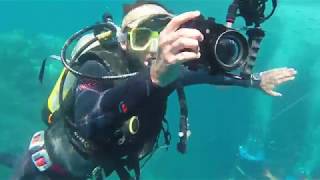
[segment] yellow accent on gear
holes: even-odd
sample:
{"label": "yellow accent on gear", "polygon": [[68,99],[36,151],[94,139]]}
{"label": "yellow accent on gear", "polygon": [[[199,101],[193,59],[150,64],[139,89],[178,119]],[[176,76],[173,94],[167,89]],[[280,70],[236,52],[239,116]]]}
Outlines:
{"label": "yellow accent on gear", "polygon": [[[60,106],[59,99],[59,94],[60,84],[62,77],[66,70],[65,68],[64,68],[61,73],[57,81],[56,82],[54,87],[50,94],[49,98],[48,99],[48,108],[51,113],[52,113],[58,110]],[[63,100],[69,92],[72,86],[75,81],[75,76],[70,73],[68,73],[64,83],[65,83],[64,85]]]}
{"label": "yellow accent on gear", "polygon": [[137,120],[138,122],[138,120],[137,116],[134,116],[130,118],[129,121],[129,132],[133,135],[137,133],[139,128],[134,129],[133,125]]}
{"label": "yellow accent on gear", "polygon": [[53,121],[53,114],[51,112],[48,117],[48,124],[51,124]]}
{"label": "yellow accent on gear", "polygon": [[99,34],[96,36],[98,39],[98,40],[102,40],[102,41],[106,40],[111,37],[112,33],[112,31],[106,31],[108,32],[103,32]]}

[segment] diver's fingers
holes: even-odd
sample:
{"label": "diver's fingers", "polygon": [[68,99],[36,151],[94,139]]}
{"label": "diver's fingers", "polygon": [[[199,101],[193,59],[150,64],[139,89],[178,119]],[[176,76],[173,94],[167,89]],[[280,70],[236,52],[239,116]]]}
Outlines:
{"label": "diver's fingers", "polygon": [[267,70],[260,73],[260,74],[262,77],[266,77],[273,76],[282,69],[285,69],[283,68],[277,68],[275,69]]}
{"label": "diver's fingers", "polygon": [[298,72],[293,69],[289,69],[285,71],[284,71],[279,74],[278,73],[278,78],[284,78],[291,77],[295,77],[295,76],[297,73]]}
{"label": "diver's fingers", "polygon": [[181,64],[188,61],[200,58],[200,52],[197,53],[193,52],[180,52],[182,53],[178,53],[175,57],[177,63],[180,64]]}
{"label": "diver's fingers", "polygon": [[284,78],[279,79],[276,81],[276,85],[278,85],[288,81],[294,80],[296,78],[294,77],[286,77]]}
{"label": "diver's fingers", "polygon": [[277,85],[290,80],[294,80],[295,79],[296,71],[294,70],[290,71],[292,70],[286,70],[288,71],[283,71],[282,73],[275,75],[273,75],[269,76],[269,78],[273,84]]}
{"label": "diver's fingers", "polygon": [[270,73],[277,76],[289,76],[294,75],[298,72],[294,71],[296,70],[292,68],[288,68],[286,69],[282,69],[275,71],[274,71]]}
{"label": "diver's fingers", "polygon": [[278,92],[271,90],[265,92],[272,96],[276,96],[277,97],[282,96],[282,94]]}
{"label": "diver's fingers", "polygon": [[287,76],[294,75],[298,72],[294,71],[296,70],[292,68],[277,68],[279,69],[275,69],[274,71],[271,71],[272,74],[276,76],[282,75]]}
{"label": "diver's fingers", "polygon": [[276,72],[280,72],[280,71],[288,69],[287,67],[284,67],[280,68],[276,68],[262,72],[265,73],[269,73]]}
{"label": "diver's fingers", "polygon": [[173,42],[174,41],[177,39],[181,38],[182,37],[191,38],[199,41],[203,41],[204,37],[202,33],[199,30],[190,28],[180,28],[182,29],[178,29],[174,34],[169,41]]}
{"label": "diver's fingers", "polygon": [[282,67],[284,68],[277,68],[269,70],[262,72],[261,71],[261,76],[265,77],[266,78],[274,78],[282,74],[289,68],[286,67]]}
{"label": "diver's fingers", "polygon": [[187,49],[189,51],[198,53],[200,50],[199,46],[199,42],[196,40],[190,38],[186,38],[182,37],[173,42],[171,46],[172,50],[171,50],[173,54],[176,54],[183,50]]}
{"label": "diver's fingers", "polygon": [[278,80],[288,78],[295,78],[295,75],[291,74],[280,74],[275,77],[270,77],[276,80]]}
{"label": "diver's fingers", "polygon": [[289,78],[289,79],[293,77],[294,78],[297,73],[297,72],[295,69],[291,68],[277,68],[277,69],[266,71],[261,73],[261,78],[263,82],[268,83],[274,84],[276,85],[281,83],[280,80],[283,79]]}
{"label": "diver's fingers", "polygon": [[288,73],[296,75],[298,73],[296,69],[292,68],[289,68],[288,71]]}
{"label": "diver's fingers", "polygon": [[193,19],[198,18],[196,17],[200,16],[200,12],[198,11],[192,11],[190,12],[186,12],[174,17],[167,25],[163,30],[164,33],[168,33],[173,32],[179,29],[181,26],[182,25]]}

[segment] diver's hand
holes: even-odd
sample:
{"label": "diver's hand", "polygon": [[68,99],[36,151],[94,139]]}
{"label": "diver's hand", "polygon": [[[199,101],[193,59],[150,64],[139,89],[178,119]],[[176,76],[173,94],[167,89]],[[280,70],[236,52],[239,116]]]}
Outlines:
{"label": "diver's hand", "polygon": [[295,69],[291,68],[285,68],[278,68],[266,71],[260,73],[261,78],[260,87],[261,87],[263,91],[272,96],[282,96],[282,94],[273,90],[279,85],[288,81],[296,79],[295,78],[295,74],[296,76],[297,72]]}
{"label": "diver's hand", "polygon": [[157,59],[151,67],[151,79],[153,83],[163,87],[167,85],[177,79],[179,75],[179,65],[185,62],[198,59],[200,58],[200,52],[199,41],[202,41],[204,37],[199,30],[187,28],[179,28],[185,23],[196,18],[200,15],[200,11],[193,11],[184,13],[173,18],[163,30],[160,34],[159,41],[159,45],[158,50]]}

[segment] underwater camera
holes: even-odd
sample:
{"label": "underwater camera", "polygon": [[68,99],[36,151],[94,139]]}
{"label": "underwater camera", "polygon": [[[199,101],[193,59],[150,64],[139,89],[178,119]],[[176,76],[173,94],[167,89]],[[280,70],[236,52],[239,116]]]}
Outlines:
{"label": "underwater camera", "polygon": [[199,65],[203,65],[208,68],[210,72],[231,71],[236,69],[243,65],[244,65],[249,53],[249,46],[246,37],[239,32],[233,29],[227,27],[221,24],[216,23],[214,19],[210,17],[206,19],[201,15],[200,17],[184,25],[183,28],[194,28],[199,30],[204,36],[204,40],[199,44],[201,53],[200,62],[189,62],[185,64],[190,70],[197,70],[199,67]]}

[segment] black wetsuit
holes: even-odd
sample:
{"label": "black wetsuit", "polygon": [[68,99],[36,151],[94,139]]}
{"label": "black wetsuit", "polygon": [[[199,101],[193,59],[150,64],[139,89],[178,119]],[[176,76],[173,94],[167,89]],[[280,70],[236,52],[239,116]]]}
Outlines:
{"label": "black wetsuit", "polygon": [[[176,82],[181,82],[184,86],[196,84],[202,84],[233,85],[247,87],[259,87],[259,80],[244,80],[235,78],[221,74],[209,75],[207,72],[201,71],[196,72],[187,70],[183,68],[180,76],[178,80],[165,87],[160,87],[152,83],[148,69],[126,80],[114,87],[112,83],[92,80],[83,78],[78,80],[75,90],[73,115],[76,128],[81,136],[99,147],[98,155],[95,159],[105,167],[110,165],[104,165],[102,161],[107,161],[110,150],[110,143],[114,134],[115,130],[119,128],[123,122],[136,115],[141,123],[137,134],[129,138],[120,146],[113,146],[120,155],[125,155],[131,152],[140,152],[145,148],[146,144],[153,146],[161,130],[161,124],[165,116],[167,99],[170,94],[176,87]],[[85,164],[86,160],[80,159],[81,155],[77,154],[75,158],[65,159],[64,157],[69,157],[73,153],[78,153],[74,150],[71,152],[63,150],[72,147],[69,145],[63,145],[62,150],[58,150],[51,151],[52,156],[55,156],[52,161],[57,161],[68,172],[75,176],[83,176],[76,174],[82,171],[81,168],[88,168],[84,165],[80,167],[80,164]],[[35,168],[28,155],[24,161],[22,170],[15,176],[19,178],[32,179],[42,176]],[[80,71],[94,73],[91,75],[104,75],[108,74],[107,69],[101,64],[94,60],[90,60],[85,62]],[[49,138],[46,139],[52,148],[62,146],[52,139],[57,139],[67,142],[67,137],[59,137],[64,136],[62,131],[57,134],[52,127],[48,130]],[[59,153],[64,153],[63,158]]]}
{"label": "black wetsuit", "polygon": [[[176,87],[176,81],[165,87],[159,87],[151,82],[149,70],[145,70],[134,77],[129,79],[120,85],[112,88],[101,82],[88,79],[81,79],[78,83],[76,90],[76,97],[74,109],[75,121],[76,125],[82,136],[99,144],[104,144],[107,137],[111,137],[116,125],[120,126],[126,120],[133,116],[137,116],[141,125],[140,129],[133,141],[129,146],[141,146],[147,141],[154,140],[160,131],[161,123],[164,117],[166,109],[167,98]],[[247,87],[250,86],[258,86],[258,81],[254,81],[231,78],[223,74],[219,75],[210,75],[206,72],[196,72],[183,69],[179,80],[184,86],[188,85],[206,83],[224,85],[235,85]],[[94,63],[96,61],[89,61],[83,66],[82,71],[88,72],[88,69],[94,69],[104,75],[108,74],[101,64]]]}

